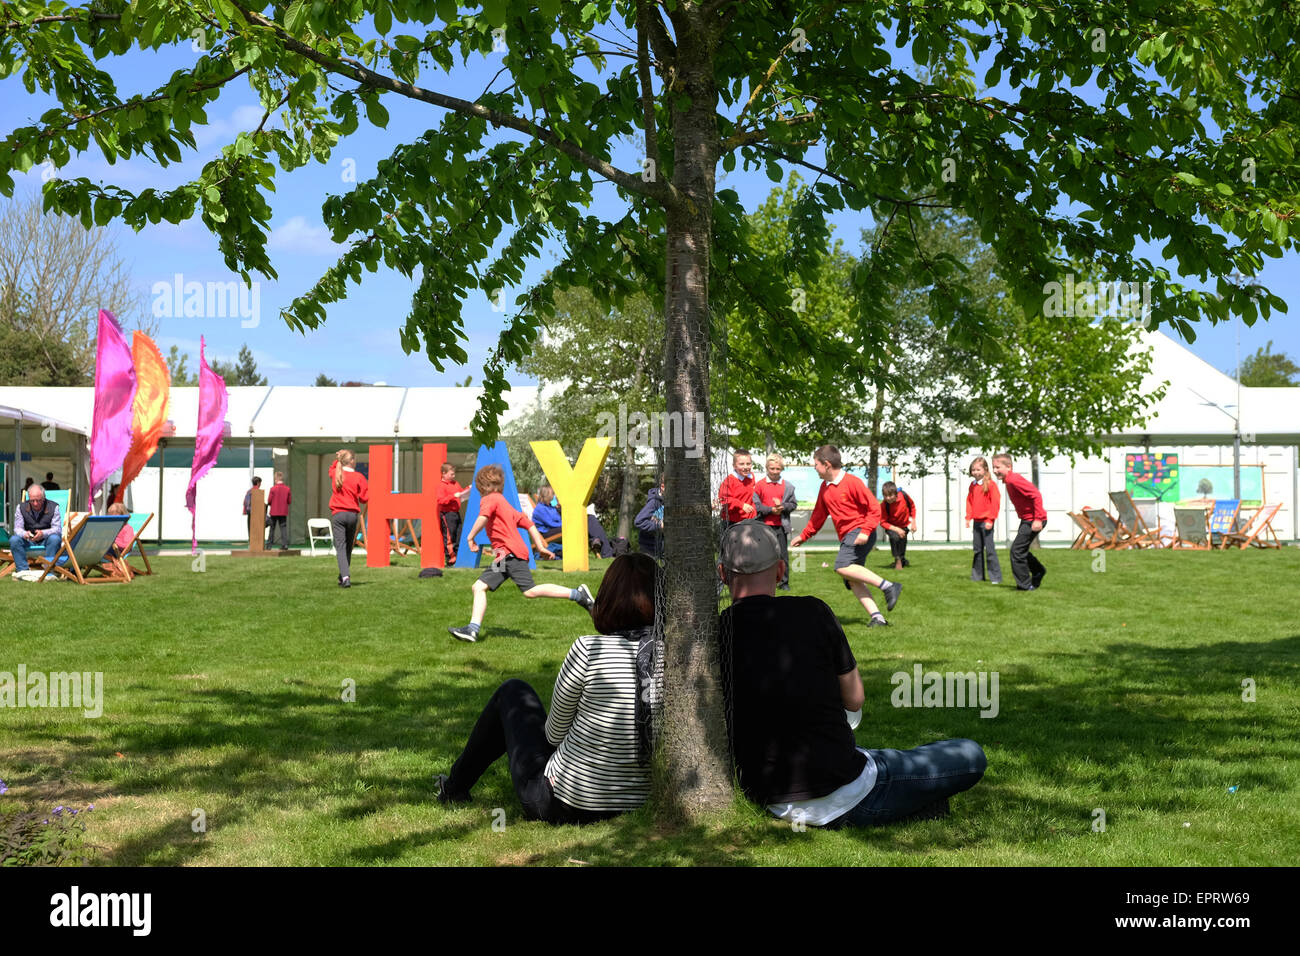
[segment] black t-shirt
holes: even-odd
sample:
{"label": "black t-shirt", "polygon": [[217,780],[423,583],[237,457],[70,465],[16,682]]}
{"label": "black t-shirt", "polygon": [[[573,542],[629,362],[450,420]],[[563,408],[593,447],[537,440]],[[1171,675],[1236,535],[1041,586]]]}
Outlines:
{"label": "black t-shirt", "polygon": [[764,805],[822,797],[855,780],[865,768],[865,756],[858,751],[843,708],[838,677],[857,667],[841,626],[826,603],[812,596],[751,596],[733,604],[721,614],[722,663],[729,732],[742,788],[749,798]]}

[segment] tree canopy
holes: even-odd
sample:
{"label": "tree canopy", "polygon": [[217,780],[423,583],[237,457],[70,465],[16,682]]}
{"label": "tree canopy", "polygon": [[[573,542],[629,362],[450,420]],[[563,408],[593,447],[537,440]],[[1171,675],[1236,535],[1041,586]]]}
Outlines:
{"label": "tree canopy", "polygon": [[[494,439],[509,368],[528,354],[561,289],[583,284],[614,305],[662,274],[666,409],[708,418],[714,271],[721,293],[753,301],[754,335],[780,350],[833,356],[793,308],[791,284],[745,254],[745,210],[735,190],[717,189],[717,167],[762,169],[777,183],[794,167],[818,175],[798,216],[798,270],[811,268],[827,239],[826,215],[846,208],[869,212],[888,237],[852,275],[856,294],[841,347],[862,357],[859,397],[878,376],[893,288],[924,275],[932,314],[950,316],[949,340],[976,349],[992,333],[958,262],[908,241],[922,206],[961,209],[991,246],[1016,301],[1028,315],[1042,312],[1047,285],[1083,261],[1108,279],[1150,284],[1152,322],[1192,337],[1197,319],[1265,315],[1284,304],[1264,288],[1256,295],[1221,279],[1205,292],[1184,282],[1258,271],[1263,259],[1293,248],[1300,168],[1294,156],[1300,65],[1291,7],[1268,0],[1229,0],[1216,6],[1145,0],[1064,0],[1050,5],[951,0],[868,3],[606,0],[494,0],[466,6],[449,0],[304,0],[275,4],[234,0],[100,0],[87,4],[19,0],[0,13],[0,74],[58,103],[0,140],[0,192],[13,189],[12,174],[93,150],[110,162],[140,158],[167,166],[195,149],[194,132],[228,84],[248,83],[266,112],[257,128],[241,132],[189,182],[169,190],[54,178],[44,186],[44,204],[93,224],[200,220],[215,236],[229,269],[276,278],[267,250],[271,190],[280,171],[329,160],[340,140],[389,123],[388,103],[400,98],[428,107],[428,121],[350,192],[324,198],[321,214],[335,241],[350,243],[338,262],[282,312],[295,329],[320,327],[331,305],[383,264],[416,281],[400,341],[438,366],[466,360],[462,305],[471,293],[501,298],[551,242],[559,259],[540,281],[518,292],[487,364],[475,436]],[[717,666],[708,461],[667,448],[667,540],[665,704],[669,744],[660,794],[688,812],[731,799]],[[179,45],[199,47],[191,67],[158,77],[151,90],[122,93],[107,65],[118,55]],[[448,76],[469,57],[498,57],[502,69],[480,94],[466,93]],[[1163,242],[1164,263],[1134,254],[1138,242]],[[891,50],[906,48],[920,71],[914,76]]]}

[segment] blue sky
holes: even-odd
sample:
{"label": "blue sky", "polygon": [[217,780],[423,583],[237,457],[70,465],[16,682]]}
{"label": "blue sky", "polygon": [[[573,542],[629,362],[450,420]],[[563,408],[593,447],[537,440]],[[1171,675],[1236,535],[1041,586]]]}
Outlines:
{"label": "blue sky", "polygon": [[[289,330],[278,317],[280,309],[313,284],[336,259],[341,247],[333,245],[320,220],[320,205],[326,195],[351,188],[344,171],[354,169],[357,180],[372,176],[377,161],[440,120],[441,111],[391,95],[383,97],[392,117],[386,131],[365,125],[337,148],[328,166],[315,163],[277,178],[277,192],[268,197],[274,211],[270,247],[279,280],[259,282],[259,314],[256,326],[238,317],[160,317],[158,341],[164,352],[173,344],[197,357],[200,334],[206,336],[210,357],[230,359],[245,342],[273,384],[309,385],[321,371],[335,379],[417,386],[450,385],[472,374],[477,383],[483,358],[494,343],[504,319],[484,297],[471,296],[464,309],[469,365],[439,373],[422,354],[405,355],[397,333],[406,315],[415,282],[393,272],[366,273],[362,287],[352,287],[348,300],[331,306],[323,328],[302,334]],[[120,249],[131,267],[145,310],[151,310],[159,282],[169,291],[175,283],[231,281],[214,240],[197,219],[177,226],[162,224],[135,233],[118,225]],[[185,163],[162,168],[143,158],[110,166],[96,153],[73,159],[59,174],[115,183],[131,190],[174,186],[186,181],[241,130],[253,130],[262,117],[251,89],[231,86],[208,112],[212,124],[194,130],[199,148]],[[1272,339],[1274,350],[1300,357],[1300,328],[1292,318],[1277,315],[1253,326],[1200,323],[1191,350],[1218,368],[1232,369],[1238,331],[1243,358]],[[174,70],[184,68],[200,54],[185,48],[154,54],[133,53],[112,67],[121,93],[150,91]],[[474,59],[448,76],[425,76],[423,84],[444,92],[473,99],[500,67],[500,54]],[[5,130],[32,123],[50,104],[45,98],[28,96],[16,79],[9,79],[0,109],[0,124]],[[1293,307],[1300,297],[1300,255],[1267,261],[1260,280]],[[756,206],[774,187],[762,171],[737,172],[720,178],[720,187],[737,189],[748,209]],[[835,217],[836,233],[851,251],[859,251],[859,231],[871,224],[868,215],[845,213]],[[612,185],[597,187],[596,213],[615,215],[618,204]],[[37,190],[44,172],[39,166],[25,177],[15,177],[20,189]],[[528,279],[535,279],[554,259],[550,251],[532,266]],[[618,154],[625,168],[636,168],[630,145]],[[1162,262],[1158,247],[1139,247],[1138,253]],[[906,49],[898,54],[900,66],[910,64]],[[528,383],[526,376],[513,375],[516,384]],[[994,92],[1014,97],[1010,90],[995,88]]]}

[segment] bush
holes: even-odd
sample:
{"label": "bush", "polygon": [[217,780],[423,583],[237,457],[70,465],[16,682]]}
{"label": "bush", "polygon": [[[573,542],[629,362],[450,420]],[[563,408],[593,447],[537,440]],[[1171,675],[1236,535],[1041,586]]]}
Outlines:
{"label": "bush", "polygon": [[[85,822],[76,818],[81,811],[60,805],[49,811],[29,810],[15,805],[10,807],[0,807],[0,866],[40,866],[85,865],[90,862],[90,849],[84,844]],[[93,811],[93,804],[85,812]]]}

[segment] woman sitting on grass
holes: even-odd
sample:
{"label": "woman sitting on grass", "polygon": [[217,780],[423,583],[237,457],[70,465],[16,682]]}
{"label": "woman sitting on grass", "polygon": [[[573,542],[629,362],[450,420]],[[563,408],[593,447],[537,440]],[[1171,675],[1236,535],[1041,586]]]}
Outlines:
{"label": "woman sitting on grass", "polygon": [[656,564],[649,556],[634,554],[616,558],[606,572],[591,612],[598,635],[580,637],[571,647],[557,676],[549,716],[533,688],[521,679],[506,680],[492,696],[476,724],[463,751],[447,775],[438,776],[438,799],[444,803],[468,802],[471,789],[491,764],[504,754],[526,818],[558,824],[582,824],[611,817],[642,806],[650,793],[651,705],[637,688],[653,688]]}

